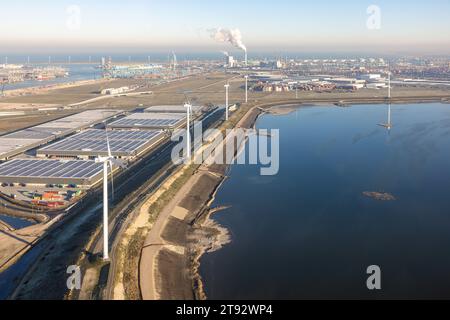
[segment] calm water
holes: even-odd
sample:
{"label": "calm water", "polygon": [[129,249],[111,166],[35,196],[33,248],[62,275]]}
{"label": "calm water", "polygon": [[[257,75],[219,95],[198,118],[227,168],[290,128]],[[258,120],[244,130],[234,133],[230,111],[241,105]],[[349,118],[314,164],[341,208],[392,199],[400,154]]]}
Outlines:
{"label": "calm water", "polygon": [[[439,104],[393,105],[394,126],[390,134],[376,123],[386,122],[387,106],[354,106],[350,108],[324,107],[303,108],[286,116],[264,115],[257,123],[258,128],[280,128],[280,173],[272,177],[261,177],[257,166],[234,166],[228,179],[219,192],[215,205],[233,205],[230,209],[216,214],[214,218],[231,231],[232,242],[220,251],[205,255],[202,259],[201,272],[205,282],[208,297],[212,299],[235,298],[239,299],[355,298],[450,298],[450,105]],[[371,265],[380,265],[382,273],[382,291],[370,293],[366,287],[366,268]],[[386,191],[397,197],[395,202],[381,202],[362,196],[363,191]]]}
{"label": "calm water", "polygon": [[[89,80],[98,79],[102,77],[101,70],[95,68],[98,64],[57,64],[51,66],[63,67],[69,72],[69,76],[65,77],[42,81],[31,80],[22,82],[14,83],[5,85],[5,91],[9,90],[32,87],[38,87],[50,85],[54,84],[65,83],[84,80]],[[32,66],[39,67],[47,67],[47,64],[35,64]]]}

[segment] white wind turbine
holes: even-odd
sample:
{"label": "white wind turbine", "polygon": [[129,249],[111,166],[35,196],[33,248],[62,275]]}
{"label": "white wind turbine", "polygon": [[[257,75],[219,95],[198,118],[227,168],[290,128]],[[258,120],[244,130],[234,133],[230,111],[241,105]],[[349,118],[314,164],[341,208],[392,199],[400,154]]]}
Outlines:
{"label": "white wind turbine", "polygon": [[382,126],[386,128],[390,131],[392,127],[391,118],[391,73],[389,69],[388,74],[388,120],[386,124],[380,124],[380,126]]}
{"label": "white wind turbine", "polygon": [[112,187],[112,192],[114,196],[113,170],[113,164],[123,167],[123,163],[117,160],[112,156],[108,135],[107,129],[105,126],[106,138],[108,156],[98,156],[94,161],[98,163],[103,163],[103,260],[109,260],[109,249],[108,238],[109,234],[108,229],[108,167],[110,167]]}
{"label": "white wind turbine", "polygon": [[189,161],[191,157],[191,144],[190,125],[190,117],[192,113],[192,106],[188,100],[184,105],[185,109],[186,107],[187,117],[187,126],[186,131],[187,129],[186,136],[186,152],[187,150],[186,156],[186,160]]}
{"label": "white wind turbine", "polygon": [[224,85],[226,92],[226,100],[225,104],[226,112],[226,121],[228,121],[229,117],[229,87],[230,87],[229,83],[228,83]]}
{"label": "white wind turbine", "polygon": [[392,126],[391,121],[391,73],[389,69],[388,74],[388,98],[389,102],[388,109],[388,119],[387,126],[388,130],[390,130]]}

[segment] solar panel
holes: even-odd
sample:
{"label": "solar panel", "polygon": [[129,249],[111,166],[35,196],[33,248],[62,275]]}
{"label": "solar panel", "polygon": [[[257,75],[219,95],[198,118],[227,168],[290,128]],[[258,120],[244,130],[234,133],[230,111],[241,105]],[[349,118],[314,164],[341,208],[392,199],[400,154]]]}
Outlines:
{"label": "solar panel", "polygon": [[[88,154],[92,155],[103,154],[107,152],[106,132],[103,130],[99,130],[91,129],[67,138],[38,150],[38,154],[57,154],[59,151],[61,154],[68,153]],[[112,154],[115,155],[119,154],[121,155],[125,154],[132,155],[140,149],[160,138],[164,134],[159,130],[144,131],[119,130],[117,131],[108,131],[108,137]]]}
{"label": "solar panel", "polygon": [[[31,149],[55,139],[63,135],[69,134],[79,129],[84,128],[97,123],[105,119],[109,118],[122,112],[121,110],[89,110],[77,114],[45,123],[40,125],[25,129],[12,133],[0,136],[0,158],[6,158],[25,151]],[[20,140],[20,143],[14,143],[15,140]]]}
{"label": "solar panel", "polygon": [[186,117],[184,114],[170,113],[136,113],[124,118],[118,120],[108,125],[109,127],[116,128],[153,128],[170,129],[177,126],[182,124],[185,121]]}
{"label": "solar panel", "polygon": [[55,178],[73,178],[73,177],[86,179],[91,178],[101,173],[103,169],[103,165],[94,161],[75,160],[69,161],[50,160],[30,159],[23,160],[15,159],[0,165],[0,179],[3,177],[18,177],[41,178],[46,178],[50,177]]}

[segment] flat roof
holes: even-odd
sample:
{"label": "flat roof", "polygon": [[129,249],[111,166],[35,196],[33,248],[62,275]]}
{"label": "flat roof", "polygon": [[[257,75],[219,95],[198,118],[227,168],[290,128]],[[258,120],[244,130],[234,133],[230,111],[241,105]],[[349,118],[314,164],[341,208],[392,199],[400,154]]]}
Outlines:
{"label": "flat roof", "polygon": [[0,182],[15,183],[38,184],[68,184],[91,185],[99,181],[102,177],[103,164],[94,161],[82,160],[55,160],[33,159],[16,159],[0,164]]}
{"label": "flat roof", "polygon": [[[145,109],[145,112],[152,113],[181,113],[186,114],[186,107],[183,105],[159,105],[157,106],[151,106]],[[192,113],[196,113],[200,112],[202,107],[198,106],[192,106]]]}
{"label": "flat roof", "polygon": [[[105,130],[93,129],[89,129],[78,134],[68,137],[63,140],[42,148],[37,151],[37,155],[58,156],[106,156],[108,153],[106,139],[106,134]],[[149,148],[159,141],[164,137],[164,133],[160,130],[148,130],[144,131],[128,130],[110,130],[108,136],[112,155],[117,157],[122,156],[134,156]]]}
{"label": "flat roof", "polygon": [[173,113],[135,113],[123,118],[109,124],[108,123],[108,127],[113,128],[125,128],[140,129],[144,130],[149,129],[172,129],[176,128],[180,126],[185,122],[186,116],[185,114]]}
{"label": "flat roof", "polygon": [[13,156],[47,143],[58,138],[72,133],[78,130],[94,125],[123,112],[122,110],[102,109],[97,110],[89,110],[70,116],[55,120],[32,127],[8,134],[0,136],[0,160],[5,160]]}

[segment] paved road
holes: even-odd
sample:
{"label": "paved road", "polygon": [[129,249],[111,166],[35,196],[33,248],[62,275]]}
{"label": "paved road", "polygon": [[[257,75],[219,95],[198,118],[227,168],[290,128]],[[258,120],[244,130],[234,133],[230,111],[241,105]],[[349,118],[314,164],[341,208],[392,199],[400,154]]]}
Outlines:
{"label": "paved road", "polygon": [[160,213],[155,223],[146,238],[141,255],[139,269],[141,293],[143,300],[156,300],[158,297],[155,286],[155,259],[159,252],[167,243],[162,239],[161,235],[166,226],[170,216],[174,210],[184,198],[188,192],[195,184],[199,178],[198,174],[194,178],[189,180],[169,203]]}

